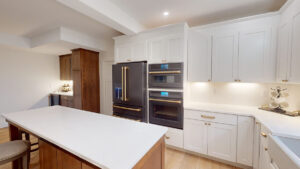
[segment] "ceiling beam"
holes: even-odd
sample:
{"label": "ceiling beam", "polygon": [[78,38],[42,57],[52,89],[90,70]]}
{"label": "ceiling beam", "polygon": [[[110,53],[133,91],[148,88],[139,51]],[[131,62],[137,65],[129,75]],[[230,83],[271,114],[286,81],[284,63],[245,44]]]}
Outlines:
{"label": "ceiling beam", "polygon": [[146,29],[145,28],[145,27],[139,23],[133,18],[123,11],[109,0],[56,0],[59,2],[70,8],[71,8],[89,17],[118,31],[127,35],[130,35],[138,33]]}

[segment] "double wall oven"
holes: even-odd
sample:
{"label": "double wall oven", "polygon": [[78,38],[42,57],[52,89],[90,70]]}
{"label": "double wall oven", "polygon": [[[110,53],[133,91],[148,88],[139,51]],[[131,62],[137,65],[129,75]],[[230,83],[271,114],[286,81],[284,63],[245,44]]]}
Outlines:
{"label": "double wall oven", "polygon": [[183,68],[183,63],[171,63],[167,64],[149,64],[149,89],[150,87],[149,94],[149,122],[155,124],[161,125],[174,128],[183,129]]}

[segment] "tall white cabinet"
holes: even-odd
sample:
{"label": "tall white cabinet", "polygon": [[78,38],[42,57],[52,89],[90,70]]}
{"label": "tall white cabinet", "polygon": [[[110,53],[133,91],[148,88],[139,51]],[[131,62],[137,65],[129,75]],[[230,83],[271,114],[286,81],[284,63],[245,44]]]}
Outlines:
{"label": "tall white cabinet", "polygon": [[278,29],[278,45],[277,54],[278,58],[277,67],[277,78],[278,82],[291,82],[300,83],[300,66],[299,68],[300,61],[300,50],[299,46],[300,42],[300,1],[293,1],[290,6],[285,9],[281,15],[280,23]]}

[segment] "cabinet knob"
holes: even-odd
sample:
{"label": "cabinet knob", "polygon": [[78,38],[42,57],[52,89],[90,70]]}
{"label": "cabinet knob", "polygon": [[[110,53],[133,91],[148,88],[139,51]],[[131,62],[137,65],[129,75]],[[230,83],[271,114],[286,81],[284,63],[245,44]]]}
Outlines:
{"label": "cabinet knob", "polygon": [[211,79],[208,79],[208,82],[211,82]]}
{"label": "cabinet knob", "polygon": [[282,82],[286,83],[287,82],[289,81],[287,80],[282,80]]}
{"label": "cabinet knob", "polygon": [[264,148],[265,151],[268,151],[268,148]]}
{"label": "cabinet knob", "polygon": [[131,59],[127,59],[127,61],[131,61]]}

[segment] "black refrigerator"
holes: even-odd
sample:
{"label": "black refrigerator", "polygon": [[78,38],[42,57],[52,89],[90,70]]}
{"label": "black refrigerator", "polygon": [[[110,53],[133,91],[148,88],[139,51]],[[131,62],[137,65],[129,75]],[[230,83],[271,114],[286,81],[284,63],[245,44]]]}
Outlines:
{"label": "black refrigerator", "polygon": [[133,62],[131,63],[121,63],[113,65],[112,69],[113,75],[113,115],[121,117],[140,121],[147,122],[147,104],[146,99],[147,99],[146,95],[147,85],[146,79],[147,75],[146,73],[147,63],[145,62]]}

